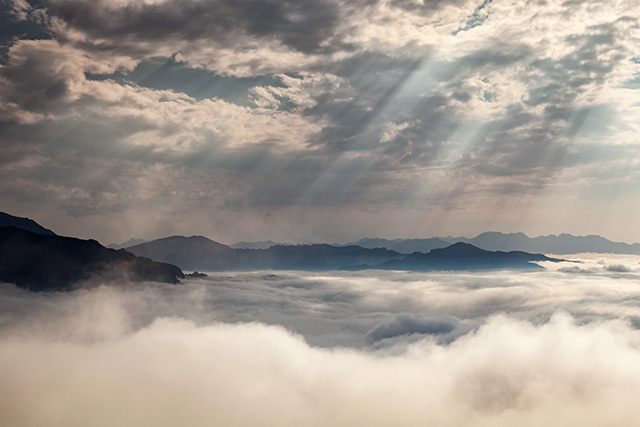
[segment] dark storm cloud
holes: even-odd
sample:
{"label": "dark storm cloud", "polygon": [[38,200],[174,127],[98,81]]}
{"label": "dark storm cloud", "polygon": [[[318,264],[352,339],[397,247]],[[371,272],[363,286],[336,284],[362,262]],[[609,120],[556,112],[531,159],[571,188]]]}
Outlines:
{"label": "dark storm cloud", "polygon": [[297,1],[281,0],[277,1],[225,0],[208,1],[192,0],[181,0],[151,4],[141,4],[131,3],[122,7],[114,7],[105,2],[92,2],[77,0],[52,0],[48,8],[50,15],[61,19],[70,26],[87,34],[93,39],[105,40],[95,47],[128,48],[132,39],[131,47],[135,48],[139,41],[159,43],[170,40],[192,41],[205,39],[220,45],[234,46],[239,36],[248,35],[260,38],[275,39],[300,52],[313,53],[344,48],[340,43],[329,43],[333,39],[339,15],[334,4],[324,1]]}
{"label": "dark storm cloud", "polygon": [[445,7],[452,6],[462,7],[473,2],[468,0],[426,1],[418,2],[397,0],[387,3],[374,0],[362,0],[350,2],[273,0],[263,1],[243,0],[239,1],[223,0],[206,1],[202,0],[179,0],[147,4],[128,3],[120,6],[109,5],[105,2],[90,2],[79,0],[52,0],[47,3],[48,14],[60,19],[73,28],[101,41],[93,46],[97,49],[126,49],[144,51],[144,46],[132,40],[156,42],[182,40],[190,41],[209,40],[221,46],[235,46],[239,36],[247,35],[268,40],[275,39],[297,51],[305,53],[326,53],[334,51],[359,49],[354,43],[344,41],[348,35],[340,24],[349,23],[350,15],[356,11],[369,9],[373,10],[381,4],[426,17]]}
{"label": "dark storm cloud", "polygon": [[[50,109],[59,101],[63,101],[68,94],[70,84],[79,77],[76,70],[60,70],[58,66],[61,55],[57,52],[46,49],[40,49],[36,43],[26,43],[24,49],[13,51],[7,63],[0,70],[0,86],[4,98],[25,108],[32,111],[38,111]],[[50,45],[55,42],[46,41]]]}

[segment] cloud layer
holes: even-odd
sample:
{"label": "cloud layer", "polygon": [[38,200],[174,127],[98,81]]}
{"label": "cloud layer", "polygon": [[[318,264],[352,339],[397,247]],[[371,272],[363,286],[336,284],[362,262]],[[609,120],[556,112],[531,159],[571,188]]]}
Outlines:
{"label": "cloud layer", "polygon": [[274,0],[259,2],[217,0],[115,1],[51,0],[36,2],[16,0],[3,3],[2,14],[10,25],[0,61],[0,110],[2,150],[1,202],[16,214],[35,216],[42,209],[61,233],[123,240],[198,232],[220,240],[342,241],[382,233],[387,237],[438,234],[472,234],[491,228],[540,234],[554,232],[599,233],[618,240],[640,240],[621,225],[638,216],[632,195],[638,192],[636,95],[640,65],[635,49],[640,38],[637,9],[630,1],[562,1],[530,2],[453,0],[444,2],[381,1],[304,1]]}
{"label": "cloud layer", "polygon": [[[375,277],[359,274],[241,273],[189,281],[180,287],[149,283],[141,286],[109,285],[67,293],[30,293],[7,284],[0,286],[0,370],[1,378],[0,420],[6,425],[197,425],[408,425],[465,426],[542,425],[627,426],[639,422],[634,400],[640,390],[640,307],[638,303],[638,257],[585,260],[582,270],[525,273],[388,273]],[[628,273],[611,267],[625,265]]]}

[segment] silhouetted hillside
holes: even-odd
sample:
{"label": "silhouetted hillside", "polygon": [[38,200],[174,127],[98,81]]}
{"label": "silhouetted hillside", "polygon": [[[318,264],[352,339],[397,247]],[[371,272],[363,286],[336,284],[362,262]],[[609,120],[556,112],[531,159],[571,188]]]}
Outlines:
{"label": "silhouetted hillside", "polygon": [[172,236],[151,241],[126,248],[130,252],[140,256],[144,256],[160,262],[166,262],[177,265],[186,270],[214,271],[231,270],[238,267],[236,250],[202,236]]}
{"label": "silhouetted hillside", "polygon": [[80,282],[95,278],[122,281],[155,281],[171,283],[178,283],[184,276],[183,272],[174,265],[155,262],[149,259],[136,256],[124,250],[107,249],[94,240],[84,240],[60,236],[39,234],[13,227],[0,227],[0,281],[13,283],[20,287],[36,291],[74,289]]}
{"label": "silhouetted hillside", "polygon": [[348,246],[338,247],[326,244],[312,244],[308,245],[274,246],[265,250],[244,250],[243,258],[247,260],[255,260],[260,267],[279,270],[295,269],[312,271],[325,270],[337,270],[353,264],[376,264],[404,257],[400,253],[383,248],[368,249],[357,246]]}
{"label": "silhouetted hillside", "polygon": [[466,243],[459,242],[442,249],[435,249],[428,253],[416,253],[409,255],[401,260],[390,261],[374,267],[374,268],[394,270],[427,271],[438,270],[477,270],[500,269],[543,269],[533,262],[538,261],[559,261],[540,254],[534,254],[518,251],[507,252],[497,251],[487,251]]}
{"label": "silhouetted hillside", "polygon": [[32,232],[34,233],[46,235],[57,235],[52,231],[43,227],[34,221],[28,218],[17,217],[0,211],[0,227],[14,227]]}
{"label": "silhouetted hillside", "polygon": [[368,249],[355,246],[338,247],[325,244],[299,245],[278,245],[265,249],[234,249],[201,236],[184,237],[180,236],[173,236],[134,246],[126,249],[136,255],[145,256],[158,261],[175,264],[186,270],[217,271],[274,269],[279,270],[289,269],[308,270],[333,270],[356,264],[378,264],[389,260],[402,258],[402,254],[386,249]]}

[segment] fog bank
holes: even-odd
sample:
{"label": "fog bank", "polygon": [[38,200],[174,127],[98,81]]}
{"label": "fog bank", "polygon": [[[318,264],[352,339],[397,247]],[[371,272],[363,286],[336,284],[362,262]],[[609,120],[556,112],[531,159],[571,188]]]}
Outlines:
{"label": "fog bank", "polygon": [[[190,281],[181,286],[150,284],[140,286],[112,285],[68,293],[30,293],[7,284],[0,285],[0,424],[15,426],[212,426],[348,426],[359,425],[382,426],[543,426],[628,426],[640,423],[635,401],[640,392],[640,332],[636,329],[640,296],[634,260],[606,259],[581,264],[573,273],[560,264],[555,271],[534,273],[494,272],[478,274],[456,273],[384,273],[374,277],[361,273],[299,274],[241,273]],[[629,272],[612,271],[608,265],[627,265]]]}
{"label": "fog bank", "polygon": [[102,426],[125,425],[147,426],[210,425],[240,426],[413,425],[461,426],[538,425],[629,426],[640,421],[634,405],[640,389],[640,334],[619,320],[577,327],[568,316],[559,315],[541,327],[503,317],[494,317],[478,330],[445,347],[426,339],[410,345],[402,355],[380,355],[352,350],[311,348],[299,337],[278,327],[252,323],[232,325],[216,323],[203,326],[178,318],[159,318],[145,328],[92,343],[53,339],[47,335],[5,335],[0,344],[0,373],[3,377],[0,416],[3,425],[30,426]]}

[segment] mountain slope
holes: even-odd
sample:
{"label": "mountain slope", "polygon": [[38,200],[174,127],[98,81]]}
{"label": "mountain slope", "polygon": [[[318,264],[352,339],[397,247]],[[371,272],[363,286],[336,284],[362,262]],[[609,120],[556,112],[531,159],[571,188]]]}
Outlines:
{"label": "mountain slope", "polygon": [[393,260],[374,267],[378,269],[422,271],[445,270],[478,270],[501,269],[543,269],[533,262],[538,261],[559,261],[540,254],[534,254],[518,251],[505,252],[499,251],[487,251],[467,243],[459,242],[445,248],[435,249],[428,253],[416,253],[409,255],[401,260]]}
{"label": "mountain slope", "polygon": [[94,240],[83,240],[74,238],[39,234],[14,227],[0,227],[0,281],[13,283],[20,287],[36,291],[51,290],[67,290],[80,286],[80,282],[96,278],[104,280],[129,281],[156,281],[177,284],[184,275],[180,269],[174,265],[155,262],[147,258],[138,257],[124,250],[107,249]]}
{"label": "mountain slope", "polygon": [[402,254],[386,249],[368,249],[355,246],[338,247],[325,244],[299,245],[280,245],[272,246],[267,249],[234,249],[201,236],[173,236],[126,248],[132,253],[159,261],[175,264],[186,270],[213,271],[252,270],[272,269],[277,270],[291,269],[308,270],[333,270],[356,264],[378,264],[389,260],[403,258]]}
{"label": "mountain slope", "polygon": [[50,230],[43,227],[36,222],[28,218],[17,217],[0,211],[0,227],[14,227],[32,232],[34,233],[46,235],[56,235],[54,232]]}
{"label": "mountain slope", "polygon": [[258,264],[270,269],[295,269],[315,271],[324,270],[337,270],[350,265],[367,264],[376,264],[395,259],[400,259],[404,256],[397,252],[383,248],[368,249],[357,246],[344,246],[340,247],[326,244],[312,244],[308,245],[291,245],[283,246],[277,245],[265,250],[245,251],[243,258],[257,260]]}
{"label": "mountain slope", "polygon": [[237,264],[235,250],[229,247],[202,236],[172,236],[147,242],[126,248],[126,250],[136,255],[147,257],[156,261],[169,263],[177,265],[186,270],[215,271],[221,270],[228,265],[230,270],[235,268]]}

